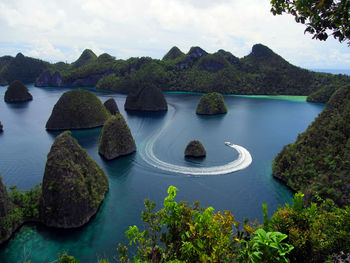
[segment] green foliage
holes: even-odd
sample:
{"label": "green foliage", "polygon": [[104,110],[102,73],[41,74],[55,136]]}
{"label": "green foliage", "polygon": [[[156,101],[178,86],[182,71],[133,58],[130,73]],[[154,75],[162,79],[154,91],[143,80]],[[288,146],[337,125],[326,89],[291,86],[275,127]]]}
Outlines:
{"label": "green foliage", "polygon": [[63,254],[59,254],[58,259],[58,263],[79,263],[79,261],[72,256],[71,256],[66,253],[61,253]]}
{"label": "green foliage", "polygon": [[303,206],[303,195],[299,193],[295,195],[292,206],[287,205],[278,209],[278,211],[271,217],[268,231],[277,231],[287,235],[286,242],[295,247],[287,257],[293,262],[303,263],[324,262],[330,254],[342,252],[346,253],[350,253],[350,208],[347,206],[343,209],[335,207],[331,200],[322,201],[320,205],[313,203],[309,206]]}
{"label": "green foliage", "polygon": [[50,67],[50,64],[41,60],[23,56],[20,52],[15,58],[11,57],[4,57],[0,58],[0,84],[5,85],[10,83],[15,80],[19,80],[25,83],[33,83],[38,76],[44,71]]}
{"label": "green foliage", "polygon": [[347,80],[348,76],[344,75],[337,75],[338,79],[331,84],[327,85],[324,86],[317,90],[313,92],[307,97],[307,101],[310,102],[327,103],[335,91],[348,85],[344,83],[350,82],[348,81]]}
{"label": "green foliage", "polygon": [[348,83],[350,79],[348,76],[342,75],[335,76],[331,74],[313,72],[296,67],[290,64],[271,50],[263,45],[259,44],[254,46],[251,54],[241,59],[234,57],[231,53],[221,50],[213,54],[206,54],[198,58],[194,59],[190,55],[176,52],[172,55],[172,50],[168,52],[169,56],[160,61],[149,58],[132,58],[125,61],[121,60],[116,60],[113,66],[115,74],[103,78],[98,82],[97,87],[101,89],[106,89],[124,93],[135,92],[139,89],[145,86],[154,85],[162,90],[173,91],[189,91],[209,93],[214,91],[229,94],[264,94],[307,95],[329,84],[336,89]]}
{"label": "green foliage", "polygon": [[282,151],[276,157],[273,164],[273,174],[289,186],[296,191],[304,191],[306,202],[317,201],[315,197],[317,194],[324,199],[329,198],[333,199],[338,206],[350,205],[350,197],[349,193],[350,181],[349,173],[350,163],[350,87],[346,86],[336,91],[329,101],[327,106],[323,111],[308,128],[305,132],[299,135],[296,142],[284,147]]}
{"label": "green foliage", "polygon": [[[207,54],[204,50],[201,57],[194,57],[191,53],[185,54],[175,47],[169,51],[162,61],[148,57],[132,58],[125,60],[118,60],[107,54],[103,54],[98,57],[90,50],[85,50],[78,60],[71,64],[62,62],[51,64],[25,57],[20,54],[14,58],[6,56],[0,58],[0,84],[6,84],[14,79],[19,79],[25,82],[33,82],[43,72],[48,70],[51,74],[58,71],[62,77],[65,85],[86,85],[84,81],[91,83],[100,79],[96,86],[97,88],[126,93],[134,92],[146,86],[155,86],[163,90],[172,91],[188,91],[209,93],[214,91],[229,94],[250,94],[257,95],[261,94],[300,95],[308,95],[329,84],[336,89],[348,83],[350,78],[346,76],[336,76],[329,74],[312,72],[293,66],[265,46],[258,44],[253,47],[252,53],[240,60],[227,51],[221,50],[213,54]],[[255,52],[260,50],[264,52]]]}
{"label": "green foliage", "polygon": [[199,101],[196,108],[196,113],[199,114],[210,114],[208,115],[215,114],[220,114],[227,113],[227,108],[223,97],[220,93],[216,92],[212,92],[204,95],[203,94]]}
{"label": "green foliage", "polygon": [[73,63],[72,64],[72,68],[78,68],[85,65],[90,64],[88,63],[92,62],[97,59],[97,57],[92,50],[88,49],[85,49],[81,55],[78,59],[78,60]]}
{"label": "green foliage", "polygon": [[64,93],[57,102],[54,107],[51,115],[49,119],[46,124],[47,129],[55,130],[76,129],[90,128],[100,126],[107,120],[110,115],[110,113],[98,98],[95,94],[90,91],[79,89],[74,89],[76,90],[71,90]]}
{"label": "green foliage", "polygon": [[9,190],[9,197],[11,201],[14,206],[10,213],[10,217],[13,222],[19,223],[25,220],[34,220],[39,218],[39,209],[41,196],[42,192],[41,188],[41,184],[38,184],[31,189],[22,191],[15,186],[11,186]]}
{"label": "green foliage", "polygon": [[268,215],[268,213],[267,204],[262,203],[264,204],[262,204],[263,209],[262,211],[263,213],[264,227],[267,228],[269,227],[270,221]]}
{"label": "green foliage", "polygon": [[117,113],[116,115],[112,115],[104,124],[99,137],[98,152],[108,160],[114,159],[120,156],[126,155],[131,153],[136,150],[136,145],[129,128],[125,120],[121,114]]}
{"label": "green foliage", "polygon": [[29,92],[27,87],[23,85],[22,81],[16,80],[12,82],[11,83],[8,87],[5,93],[4,100],[9,103],[12,102],[19,102],[32,100],[32,96]]}
{"label": "green foliage", "polygon": [[97,89],[108,90],[112,90],[116,92],[123,93],[128,93],[130,90],[130,80],[126,78],[121,77],[116,74],[109,74],[109,75],[102,77],[99,81],[96,86]]}
{"label": "green foliage", "polygon": [[339,40],[341,42],[347,40],[350,46],[350,28],[349,24],[350,8],[350,2],[345,0],[341,1],[323,0],[324,1],[312,0],[306,0],[302,1],[294,0],[271,0],[272,7],[271,11],[275,16],[276,14],[289,13],[295,17],[296,22],[301,23],[306,25],[305,32],[311,33],[315,39],[326,40],[328,37],[328,31],[331,31],[334,38]]}
{"label": "green foliage", "polygon": [[256,234],[253,239],[249,241],[241,240],[242,246],[240,252],[237,262],[247,263],[245,262],[257,263],[290,262],[286,255],[293,250],[293,246],[283,242],[288,236],[279,232],[267,232],[263,229],[258,229],[254,232]]}
{"label": "green foliage", "polygon": [[[199,202],[195,202],[192,206],[188,206],[187,202],[181,202],[177,203],[175,200],[177,188],[170,186],[168,190],[168,195],[164,200],[164,208],[156,212],[154,211],[156,204],[146,200],[145,203],[145,211],[142,212],[142,219],[146,224],[146,229],[141,232],[137,226],[132,226],[125,232],[130,241],[129,245],[133,244],[137,245],[138,251],[134,258],[134,262],[233,262],[234,259],[238,259],[243,242],[242,240],[250,241],[253,236],[256,228],[256,222],[253,225],[249,224],[249,220],[245,220],[243,227],[240,227],[240,223],[234,220],[234,216],[229,211],[219,212],[215,213],[213,207],[203,208],[199,207]],[[119,245],[118,249],[119,255],[120,262],[129,262],[127,254],[127,247]]]}
{"label": "green foliage", "polygon": [[184,53],[177,47],[175,46],[171,48],[165,56],[164,54],[163,60],[174,59],[178,58],[179,57],[184,55]]}

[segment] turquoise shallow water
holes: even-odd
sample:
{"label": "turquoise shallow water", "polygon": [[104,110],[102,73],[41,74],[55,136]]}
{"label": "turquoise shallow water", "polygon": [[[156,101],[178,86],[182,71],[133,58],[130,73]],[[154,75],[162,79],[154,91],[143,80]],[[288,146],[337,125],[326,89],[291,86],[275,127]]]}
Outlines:
{"label": "turquoise shallow water", "polygon": [[[217,210],[231,210],[238,220],[242,220],[246,217],[262,221],[261,203],[267,203],[270,215],[279,205],[291,200],[291,192],[271,177],[271,163],[274,157],[285,145],[294,141],[297,135],[307,127],[322,109],[322,105],[297,101],[262,99],[244,97],[226,96],[225,100],[229,111],[227,115],[213,116],[199,116],[195,114],[195,108],[199,98],[199,94],[165,94],[170,107],[168,113],[126,113],[123,109],[125,95],[101,92],[95,92],[103,102],[110,97],[115,98],[121,112],[126,119],[137,144],[138,152],[132,155],[109,162],[104,161],[97,153],[97,145],[100,128],[75,131],[72,134],[105,171],[109,178],[110,188],[105,200],[98,213],[89,224],[79,229],[73,230],[52,229],[39,225],[26,225],[19,230],[9,242],[0,248],[0,262],[21,262],[25,256],[34,262],[51,262],[56,258],[58,253],[65,251],[75,256],[82,262],[96,262],[98,258],[107,257],[111,259],[115,255],[118,242],[127,242],[124,233],[129,225],[137,224],[141,226],[140,214],[143,208],[143,200],[149,198],[161,205],[169,185],[175,185],[179,190],[177,200],[200,201],[203,206],[212,206]],[[0,86],[0,120],[4,126],[4,133],[0,134],[0,169],[4,182],[7,186],[16,185],[22,189],[27,189],[42,181],[47,154],[58,132],[48,133],[44,127],[54,105],[62,93],[68,89],[29,87],[35,100],[22,104],[6,104],[3,100],[5,88]],[[253,159],[252,164],[246,169],[226,175],[214,176],[186,176],[154,168],[143,160],[141,150],[146,144],[147,140],[162,129],[166,123],[167,128],[154,145],[154,154],[163,161],[182,166],[197,167],[204,167],[224,164],[233,160],[238,155],[225,145],[223,141],[230,141],[248,149]],[[206,146],[207,156],[203,161],[184,159],[183,153],[188,141],[198,139]]]}

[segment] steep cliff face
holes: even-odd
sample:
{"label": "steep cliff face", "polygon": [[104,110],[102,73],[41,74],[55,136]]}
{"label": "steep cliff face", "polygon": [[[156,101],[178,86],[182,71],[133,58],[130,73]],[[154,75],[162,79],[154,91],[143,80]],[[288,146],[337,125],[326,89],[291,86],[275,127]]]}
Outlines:
{"label": "steep cliff face", "polygon": [[139,90],[137,94],[129,94],[126,99],[125,106],[124,104],[125,110],[153,111],[166,111],[167,109],[167,103],[163,94],[161,90],[157,88],[149,86]]}
{"label": "steep cliff face", "polygon": [[58,71],[56,71],[53,75],[48,71],[43,72],[35,82],[35,86],[40,87],[70,87],[95,86],[101,78],[110,74],[114,72],[112,70],[108,70],[104,72],[97,74],[90,74],[86,76],[67,79],[64,79]]}
{"label": "steep cliff face", "polygon": [[117,114],[109,118],[104,125],[99,140],[99,145],[98,150],[101,155],[108,160],[114,159],[120,156],[127,155],[136,151],[136,145],[129,128],[126,122],[121,114]]}
{"label": "steep cliff face", "polygon": [[196,110],[196,114],[207,115],[222,114],[227,113],[227,108],[225,104],[223,96],[219,93],[215,92],[211,93],[209,93],[202,96],[199,101]]}
{"label": "steep cliff face", "polygon": [[108,118],[110,114],[108,111],[95,94],[89,91],[85,90],[77,89],[79,90],[72,90],[64,93],[57,102],[54,107],[51,115],[49,119],[46,124],[46,129],[51,130],[76,129],[92,128],[95,127],[102,126]]}
{"label": "steep cliff face", "polygon": [[40,87],[50,86],[52,76],[51,75],[50,71],[46,71],[42,73],[35,82],[35,86]]}
{"label": "steep cliff face", "polygon": [[21,102],[29,101],[33,99],[32,95],[30,94],[27,87],[23,85],[22,81],[16,80],[10,84],[5,93],[4,99],[6,103]]}
{"label": "steep cliff face", "polygon": [[49,226],[63,228],[70,228],[79,227],[87,223],[96,212],[101,204],[108,189],[108,180],[102,169],[88,155],[85,150],[80,147],[76,140],[71,137],[69,132],[64,132],[56,138],[48,155],[42,186],[42,201],[40,217],[43,223]]}

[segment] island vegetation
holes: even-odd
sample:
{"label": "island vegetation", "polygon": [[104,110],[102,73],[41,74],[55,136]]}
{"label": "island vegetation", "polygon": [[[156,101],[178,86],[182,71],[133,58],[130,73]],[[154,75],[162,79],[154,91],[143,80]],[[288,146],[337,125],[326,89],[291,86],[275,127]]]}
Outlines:
{"label": "island vegetation", "polygon": [[205,115],[210,115],[223,114],[227,113],[227,108],[223,97],[221,93],[215,92],[214,92],[202,95],[197,105],[196,110],[196,114]]}
{"label": "island vegetation", "polygon": [[[320,102],[327,103],[326,107],[304,133],[300,134],[295,142],[284,147],[273,162],[273,175],[294,190],[302,190],[305,194],[306,202],[316,201],[320,198],[332,198],[339,207],[350,205],[350,197],[349,190],[350,186],[349,167],[349,152],[350,128],[349,124],[350,104],[350,83],[341,81],[328,84],[310,94],[307,100],[311,102]],[[349,1],[323,1],[319,2],[314,0],[304,2],[280,0],[271,0],[273,14],[281,14],[285,12],[294,15],[297,22],[307,25],[305,32],[313,33],[313,38],[325,41],[330,33],[341,42],[350,40],[350,29],[348,21],[350,6]]]}
{"label": "island vegetation", "polygon": [[185,157],[188,157],[201,158],[206,156],[206,151],[203,145],[200,141],[196,140],[192,140],[194,141],[190,141],[186,147],[185,151],[184,152]]}
{"label": "island vegetation", "polygon": [[51,227],[64,228],[72,228],[79,227],[87,223],[96,212],[101,204],[108,189],[108,179],[103,171],[88,155],[85,150],[81,148],[77,141],[71,137],[70,132],[67,131],[57,136],[49,152],[42,184],[37,185],[30,190],[22,191],[15,186],[11,186],[8,192],[0,177],[0,244],[8,240],[15,231],[25,223],[32,222],[39,222]]}
{"label": "island vegetation", "polygon": [[24,83],[34,83],[36,79],[43,71],[51,66],[51,64],[47,62],[29,57],[24,56],[22,53],[18,53],[15,57],[7,56],[0,57],[0,85],[7,85],[16,80],[20,80]]}
{"label": "island vegetation", "polygon": [[262,44],[257,44],[252,47],[252,52],[243,58],[239,58],[227,51],[221,49],[211,55],[199,47],[192,47],[186,55],[176,47],[171,48],[169,52],[160,60],[147,57],[133,57],[126,60],[118,59],[105,53],[97,57],[90,49],[84,50],[81,56],[74,62],[70,64],[60,62],[52,64],[23,56],[19,53],[16,58],[5,56],[0,58],[0,84],[5,85],[17,78],[25,83],[36,81],[36,86],[44,87],[49,86],[62,87],[95,86],[99,89],[110,90],[125,93],[134,93],[146,86],[154,86],[164,91],[219,92],[223,94],[282,95],[309,95],[326,86],[332,86],[337,89],[349,83],[350,77],[342,74],[336,75],[314,72],[297,67],[289,63],[270,49]]}
{"label": "island vegetation", "polygon": [[30,94],[28,88],[25,86],[24,86],[22,82],[18,80],[15,80],[9,85],[5,93],[4,99],[6,103],[23,102],[29,101],[33,99],[32,95]]}
{"label": "island vegetation", "polygon": [[316,201],[317,196],[333,199],[338,206],[350,205],[350,178],[348,173],[350,165],[350,127],[349,123],[350,117],[350,86],[346,86],[338,90],[333,94],[326,107],[323,111],[308,128],[305,132],[299,135],[295,143],[285,146],[281,152],[277,156],[273,164],[273,172],[274,176],[282,181],[295,191],[301,190],[305,193],[307,201]]}
{"label": "island vegetation", "polygon": [[119,114],[119,110],[116,102],[113,98],[112,98],[108,99],[108,100],[104,102],[104,105],[109,112],[113,115],[117,114],[118,112]]}
{"label": "island vegetation", "polygon": [[102,126],[111,114],[109,112],[95,94],[86,90],[78,89],[76,90],[71,90],[64,93],[60,98],[55,105],[49,118],[46,124],[46,130],[56,130],[77,129],[92,128]]}
{"label": "island vegetation", "polygon": [[[134,93],[146,86],[153,86],[165,91],[187,91],[208,93],[216,91],[225,94],[303,95],[308,95],[327,85],[339,87],[349,82],[350,77],[345,75],[334,75],[309,71],[292,65],[261,43],[253,46],[251,54],[239,59],[229,52],[222,49],[211,55],[199,47],[192,47],[186,55],[175,46],[160,60],[149,58],[151,57],[130,58],[126,60],[115,59],[107,54],[103,54],[103,58],[96,58],[92,55],[89,56],[88,62],[78,67],[73,67],[73,63],[65,67],[57,68],[53,65],[49,71],[59,75],[58,80],[52,81],[45,73],[37,80],[48,79],[47,83],[43,81],[37,81],[38,86],[95,86],[99,89],[110,90],[125,93]],[[83,51],[88,54],[92,53]]]}
{"label": "island vegetation", "polygon": [[[168,196],[164,199],[163,208],[156,211],[156,203],[146,199],[144,203],[146,209],[142,212],[143,228],[133,225],[125,233],[130,242],[128,247],[119,243],[118,247],[119,261],[123,263],[136,262],[225,262],[252,263],[322,263],[343,262],[336,259],[346,260],[350,258],[350,210],[349,206],[338,208],[331,199],[319,200],[319,204],[315,203],[305,206],[302,193],[295,194],[292,204],[286,204],[278,209],[270,218],[267,214],[267,206],[263,204],[263,212],[264,220],[263,224],[245,219],[243,223],[236,220],[230,211],[217,212],[211,207],[204,208],[200,206],[200,202],[195,202],[191,205],[184,201],[175,202],[177,187],[170,186],[168,190]],[[78,263],[79,261],[73,257],[66,254],[60,255],[61,262]],[[137,246],[137,251],[130,260],[128,249]],[[110,263],[109,259],[100,259],[98,263]]]}
{"label": "island vegetation", "polygon": [[[306,131],[298,136],[296,142],[285,147],[272,164],[274,176],[295,190],[303,190],[294,195],[293,203],[282,206],[269,218],[267,214],[267,206],[263,205],[263,225],[245,220],[243,224],[235,220],[230,211],[216,212],[212,207],[201,208],[198,201],[189,206],[187,202],[175,202],[177,188],[170,186],[161,210],[155,211],[156,203],[145,200],[145,211],[141,214],[145,228],[141,232],[137,226],[130,226],[126,233],[131,245],[137,245],[137,252],[133,258],[134,262],[309,262],[335,262],[340,258],[345,261],[350,258],[349,158],[350,146],[350,94],[349,77],[311,72],[292,66],[264,45],[255,45],[250,55],[240,59],[223,50],[210,54],[195,46],[186,54],[173,47],[161,61],[148,58],[133,58],[126,61],[116,60],[107,54],[96,57],[89,50],[82,55],[75,64],[46,65],[51,70],[59,68],[62,83],[78,83],[92,75],[100,77],[97,87],[122,92],[136,92],[144,79],[163,90],[178,90],[243,94],[279,94],[310,95],[308,101],[326,102],[327,106]],[[333,36],[340,41],[349,40],[348,1],[296,1],[272,0],[272,13],[277,14],[288,12],[295,16],[297,21],[307,25],[306,31],[324,41],[328,36],[327,29],[333,30]],[[22,222],[40,220],[42,189],[37,186],[33,190],[22,192],[12,187],[9,194],[0,179],[0,225],[1,241],[7,238]],[[70,152],[68,160],[56,163],[55,170],[77,168],[69,161],[77,159],[80,151],[65,132],[58,140],[58,144],[67,145],[57,159],[71,149],[76,149],[78,154]],[[83,192],[83,207],[92,205],[95,209],[99,205],[89,198],[97,196],[98,202],[102,201],[108,182],[105,178],[98,194]],[[1,57],[0,81],[7,83],[13,57]],[[97,190],[92,177],[82,182],[78,180],[77,189]],[[118,250],[120,262],[129,262],[128,247],[119,244]],[[79,262],[75,258],[66,254],[60,254],[58,262]],[[45,185],[45,191],[56,191],[56,181]],[[77,167],[78,174],[85,171],[84,167]],[[45,212],[50,212],[51,206],[45,206]],[[98,262],[108,263],[109,259],[102,259]]]}
{"label": "island vegetation", "polygon": [[293,15],[295,17],[295,21],[306,25],[305,32],[312,34],[314,39],[322,40],[326,40],[330,34],[341,42],[345,41],[349,41],[348,43],[350,46],[350,38],[349,21],[350,5],[348,1],[323,1],[311,0],[307,1],[287,0],[271,0],[272,7],[271,10],[274,15],[286,13]]}
{"label": "island vegetation", "polygon": [[129,93],[129,94],[126,99],[125,104],[124,106],[125,110],[150,111],[166,111],[168,108],[167,102],[162,91],[158,88],[153,86],[146,86],[141,88],[135,93]]}
{"label": "island vegetation", "polygon": [[136,145],[129,128],[125,120],[121,114],[117,114],[110,117],[105,123],[102,129],[99,139],[98,151],[100,155],[102,155],[105,159],[110,160],[114,159],[118,157],[130,154],[136,151]]}
{"label": "island vegetation", "polygon": [[108,188],[108,180],[104,172],[79,144],[76,140],[71,137],[70,132],[64,132],[56,137],[48,155],[42,184],[41,215],[41,221],[48,226],[63,228],[70,228],[79,227],[87,223],[90,219],[97,211],[104,198]]}

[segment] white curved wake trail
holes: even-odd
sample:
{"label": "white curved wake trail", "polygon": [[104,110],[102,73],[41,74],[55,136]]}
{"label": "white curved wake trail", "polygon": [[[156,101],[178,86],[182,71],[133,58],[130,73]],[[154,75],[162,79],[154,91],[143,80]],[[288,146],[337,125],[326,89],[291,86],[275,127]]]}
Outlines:
{"label": "white curved wake trail", "polygon": [[178,165],[173,164],[165,162],[159,159],[154,153],[153,148],[155,143],[165,130],[167,127],[170,121],[167,121],[165,125],[161,129],[158,133],[154,133],[154,135],[147,141],[145,146],[140,151],[141,157],[150,165],[154,167],[165,171],[187,175],[221,175],[230,173],[247,168],[252,162],[252,158],[248,150],[241,146],[232,144],[228,146],[234,149],[238,152],[238,158],[230,162],[223,165],[214,166],[206,167],[190,167]]}

